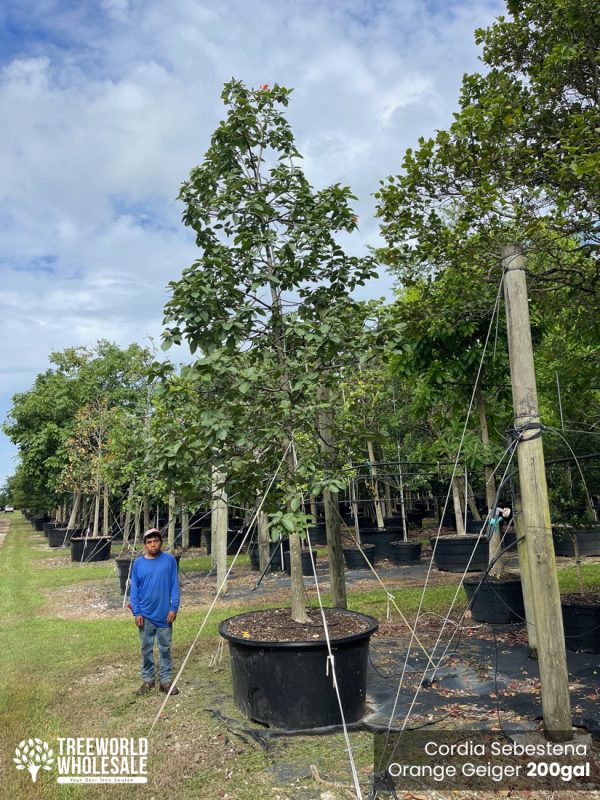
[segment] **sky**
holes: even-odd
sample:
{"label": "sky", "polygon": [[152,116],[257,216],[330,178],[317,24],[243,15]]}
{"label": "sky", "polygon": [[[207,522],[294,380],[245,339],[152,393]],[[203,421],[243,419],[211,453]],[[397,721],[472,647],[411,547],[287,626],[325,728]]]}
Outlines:
{"label": "sky", "polygon": [[[287,112],[308,178],[317,189],[338,181],[353,188],[360,229],[346,248],[358,255],[379,242],[373,195],[382,179],[400,171],[404,150],[451,121],[463,73],[480,70],[473,30],[490,24],[504,7],[495,0],[195,0],[5,0],[0,7],[0,332],[0,421],[7,416],[13,394],[29,388],[52,352],[107,339],[124,346],[134,341],[147,345],[160,340],[163,307],[169,296],[166,286],[199,256],[189,230],[183,227],[177,193],[192,167],[201,162],[211,135],[226,111],[220,99],[223,82],[235,77],[254,87],[277,83],[294,89]],[[14,470],[16,448],[0,433],[0,486]],[[384,274],[365,288],[364,297],[391,297],[392,279]],[[186,354],[170,350],[169,357],[183,361]]]}

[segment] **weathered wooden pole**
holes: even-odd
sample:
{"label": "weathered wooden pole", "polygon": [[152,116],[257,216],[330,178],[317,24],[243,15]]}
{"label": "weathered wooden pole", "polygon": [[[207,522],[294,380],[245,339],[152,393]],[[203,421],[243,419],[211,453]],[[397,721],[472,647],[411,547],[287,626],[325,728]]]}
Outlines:
{"label": "weathered wooden pole", "polygon": [[519,439],[517,449],[522,513],[534,610],[544,726],[547,737],[554,741],[564,741],[572,738],[572,730],[565,645],[556,565],[553,547],[533,354],[528,303],[525,261],[520,245],[507,245],[502,247],[505,299],[515,427]]}

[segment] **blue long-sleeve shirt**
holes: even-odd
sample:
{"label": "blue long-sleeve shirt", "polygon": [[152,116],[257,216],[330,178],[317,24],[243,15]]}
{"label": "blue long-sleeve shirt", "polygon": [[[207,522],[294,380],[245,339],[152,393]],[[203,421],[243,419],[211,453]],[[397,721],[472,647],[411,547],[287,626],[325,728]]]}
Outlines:
{"label": "blue long-sleeve shirt", "polygon": [[158,627],[167,627],[167,615],[169,611],[177,612],[180,602],[177,562],[174,557],[162,551],[157,557],[152,559],[140,557],[135,560],[131,572],[131,587],[130,602],[133,616],[142,616]]}

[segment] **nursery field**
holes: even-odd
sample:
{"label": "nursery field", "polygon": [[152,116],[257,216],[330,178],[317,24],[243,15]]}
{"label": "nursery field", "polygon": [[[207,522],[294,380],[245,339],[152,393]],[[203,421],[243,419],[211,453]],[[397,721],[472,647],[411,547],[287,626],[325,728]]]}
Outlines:
{"label": "nursery field", "polygon": [[[63,549],[49,549],[45,540],[19,515],[2,515],[0,535],[7,531],[0,549],[0,597],[3,646],[0,650],[3,680],[0,708],[2,797],[25,798],[129,797],[210,798],[253,798],[334,800],[354,796],[343,735],[278,737],[243,720],[232,704],[228,652],[220,648],[217,626],[222,619],[245,610],[281,604],[286,596],[285,578],[269,577],[255,594],[250,591],[256,580],[243,556],[233,570],[229,596],[218,603],[193,650],[180,682],[181,694],[170,699],[149,738],[148,785],[58,786],[53,771],[40,773],[34,787],[27,772],[13,769],[14,748],[24,739],[38,737],[53,747],[59,737],[140,737],[148,734],[164,696],[154,693],[137,698],[139,644],[129,610],[123,606],[113,561],[80,565],[71,563]],[[349,583],[349,607],[381,619],[380,631],[372,640],[372,669],[368,680],[377,706],[396,672],[398,654],[407,640],[407,631],[392,608],[388,619],[385,592],[365,576],[358,584]],[[208,573],[209,559],[200,552],[181,558],[182,609],[174,630],[174,658],[177,668],[186,654],[206,612],[216,579]],[[436,632],[435,622],[448,607],[459,577],[438,573],[423,599],[424,640]],[[441,725],[468,726],[487,717],[486,709],[450,692],[443,699],[449,706],[421,709],[419,713],[441,718]],[[351,746],[364,794],[368,796],[373,768],[373,734],[367,729],[350,731]],[[416,611],[420,591],[413,578],[392,573],[386,585],[407,617]],[[600,563],[584,564],[584,582],[590,587],[600,586]],[[576,581],[572,565],[560,569],[561,588],[568,590]],[[456,624],[466,604],[461,594],[451,614]],[[523,633],[512,629],[500,638],[505,642],[522,640]],[[479,634],[481,627],[467,623],[465,641]],[[527,691],[535,696],[535,681],[529,681]],[[461,659],[460,649],[452,655],[454,665]],[[517,681],[508,694],[519,694]],[[593,690],[584,686],[583,698]],[[409,791],[398,796],[416,797]]]}

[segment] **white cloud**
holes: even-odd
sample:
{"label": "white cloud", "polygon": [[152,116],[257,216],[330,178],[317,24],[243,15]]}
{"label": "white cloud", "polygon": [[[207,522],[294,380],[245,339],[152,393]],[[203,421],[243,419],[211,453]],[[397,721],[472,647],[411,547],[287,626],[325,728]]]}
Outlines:
{"label": "white cloud", "polygon": [[[7,10],[14,37],[0,71],[0,115],[4,123],[0,151],[1,246],[0,319],[3,345],[1,401],[47,366],[47,353],[70,345],[91,344],[100,336],[125,343],[159,333],[167,283],[196,257],[192,237],[180,224],[181,209],[175,199],[181,182],[201,157],[224,110],[219,97],[223,82],[234,75],[253,85],[276,82],[295,87],[288,113],[311,180],[317,187],[337,180],[349,184],[358,196],[361,234],[348,244],[354,253],[378,240],[372,195],[380,179],[399,169],[403,151],[421,135],[446,124],[455,106],[462,72],[478,68],[472,29],[489,23],[501,9],[499,2],[471,0],[435,4],[418,0],[336,0],[330,3],[288,0],[222,0],[218,4],[191,0],[104,0],[98,5],[25,0]],[[389,290],[389,280],[369,289],[376,296]],[[0,457],[0,473],[11,469]]]}

